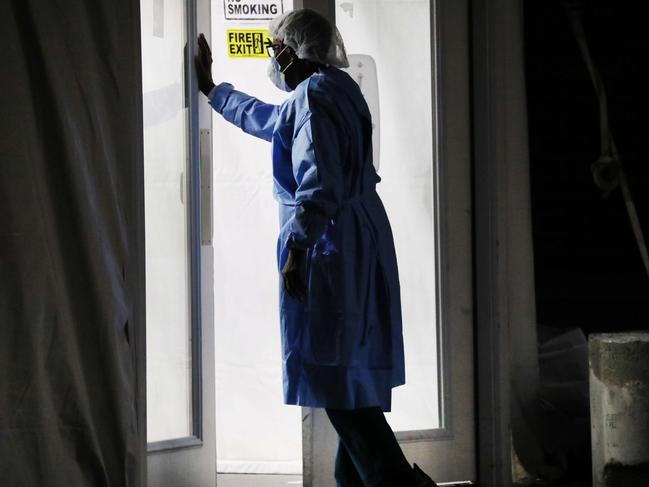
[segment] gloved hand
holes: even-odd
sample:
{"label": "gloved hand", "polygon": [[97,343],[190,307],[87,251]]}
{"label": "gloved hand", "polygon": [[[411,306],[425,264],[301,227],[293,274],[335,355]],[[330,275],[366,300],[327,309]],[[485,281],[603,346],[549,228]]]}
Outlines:
{"label": "gloved hand", "polygon": [[208,43],[203,34],[201,33],[198,38],[198,45],[199,51],[198,55],[194,58],[198,82],[199,88],[200,91],[207,96],[215,85],[213,81],[211,72],[212,58],[211,51]]}
{"label": "gloved hand", "polygon": [[306,251],[293,248],[289,250],[288,257],[282,272],[285,290],[290,296],[299,301],[304,302],[306,298],[307,289],[306,288],[305,277]]}

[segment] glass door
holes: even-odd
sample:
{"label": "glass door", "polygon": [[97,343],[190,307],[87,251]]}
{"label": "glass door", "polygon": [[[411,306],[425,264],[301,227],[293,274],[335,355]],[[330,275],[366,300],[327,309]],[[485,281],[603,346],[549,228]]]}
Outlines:
{"label": "glass door", "polygon": [[192,61],[197,32],[197,8],[209,11],[209,3],[205,0],[141,0],[141,14],[145,211],[146,310],[146,374],[148,469],[148,485],[157,487],[215,485],[214,434],[209,432],[213,424],[213,400],[208,392],[213,391],[213,347],[211,337],[211,293],[202,293],[203,283],[211,278],[210,246],[201,244],[200,171],[200,135],[198,96]]}
{"label": "glass door", "polygon": [[386,416],[394,430],[401,432],[402,437],[410,437],[412,432],[432,431],[440,428],[442,406],[440,402],[440,381],[430,379],[439,375],[438,364],[439,353],[437,319],[439,301],[435,276],[438,266],[436,248],[435,168],[433,159],[436,142],[433,136],[433,76],[429,44],[431,36],[430,2],[358,1],[336,9],[336,22],[350,57],[350,67],[348,71],[361,87],[373,113],[375,165],[382,179],[377,189],[386,207],[394,234],[402,296],[407,383],[393,391],[393,412]]}
{"label": "glass door", "polygon": [[[377,189],[386,207],[393,229],[400,274],[406,365],[406,385],[393,390],[393,411],[386,415],[411,463],[416,462],[437,481],[475,480],[475,415],[473,405],[473,338],[471,250],[471,194],[467,18],[466,3],[447,0],[354,0],[335,4],[335,19],[350,58],[349,72],[361,87],[373,115],[375,164],[382,179]],[[321,411],[311,411],[304,443],[312,446],[305,459],[308,465],[305,486],[329,486],[333,477],[332,455],[336,439]]]}
{"label": "glass door", "polygon": [[153,1],[142,1],[142,36],[145,184],[147,335],[147,438],[150,450],[164,449],[167,443],[193,437],[194,402],[192,395],[192,321],[195,317],[192,308],[192,238],[190,189],[188,173],[191,168],[188,139],[189,113],[185,90],[184,61],[183,49],[186,42],[186,13],[184,3]]}
{"label": "glass door", "polygon": [[[225,120],[219,113],[213,111],[214,250],[215,298],[215,329],[217,470],[226,480],[245,474],[251,486],[255,485],[253,474],[300,475],[302,471],[302,456],[300,408],[283,403],[281,339],[280,335],[276,249],[278,227],[277,204],[273,197],[271,146],[267,141],[252,137]],[[215,82],[226,81],[239,90],[254,96],[267,103],[280,104],[290,95],[274,87],[268,78],[267,69],[270,59],[262,41],[266,36],[270,18],[292,9],[292,0],[260,2],[237,2],[233,0],[213,0],[212,21],[212,47]],[[249,10],[250,4],[269,6],[252,15]]]}

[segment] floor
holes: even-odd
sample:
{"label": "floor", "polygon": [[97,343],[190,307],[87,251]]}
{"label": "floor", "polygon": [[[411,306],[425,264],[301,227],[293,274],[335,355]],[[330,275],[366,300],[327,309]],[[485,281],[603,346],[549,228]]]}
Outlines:
{"label": "floor", "polygon": [[539,481],[537,482],[515,483],[512,487],[592,487],[592,483],[587,481],[582,481],[564,482],[552,483]]}
{"label": "floor", "polygon": [[[218,474],[217,487],[302,487],[302,477],[298,475],[253,475],[231,474]],[[578,482],[574,483],[557,484],[539,483],[534,483],[516,484],[515,487],[591,487],[591,484],[587,482],[581,483]]]}
{"label": "floor", "polygon": [[298,487],[302,486],[302,477],[298,475],[251,475],[229,474],[218,474],[217,487]]}
{"label": "floor", "polygon": [[[271,475],[251,475],[229,474],[218,474],[217,487],[298,487],[302,486],[302,476]],[[453,487],[451,484],[445,487]]]}

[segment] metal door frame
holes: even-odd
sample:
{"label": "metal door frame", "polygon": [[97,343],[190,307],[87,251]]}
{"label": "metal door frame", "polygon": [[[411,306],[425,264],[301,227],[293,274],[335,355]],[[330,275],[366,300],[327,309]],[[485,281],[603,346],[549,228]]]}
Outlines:
{"label": "metal door frame", "polygon": [[[188,171],[188,212],[190,276],[190,321],[191,363],[191,435],[184,437],[148,443],[147,450],[150,453],[180,449],[188,447],[197,447],[203,445],[203,411],[202,342],[193,338],[202,336],[202,321],[201,276],[202,272],[201,243],[201,220],[199,114],[197,81],[193,73],[193,49],[189,48],[187,52],[185,79],[185,94],[188,105],[188,122],[187,133],[189,166]],[[186,8],[186,30],[188,39],[197,39],[197,0],[184,0]]]}
{"label": "metal door frame", "polygon": [[[136,303],[134,313],[136,321],[135,351],[137,399],[136,405],[139,428],[138,456],[146,466],[140,466],[140,485],[202,487],[216,485],[216,441],[215,434],[213,284],[213,251],[211,237],[211,182],[203,180],[211,174],[211,146],[201,147],[201,142],[209,138],[212,128],[211,108],[200,98],[193,63],[198,32],[204,32],[209,41],[211,36],[210,0],[184,0],[186,5],[186,20],[187,44],[185,81],[188,110],[189,202],[191,294],[190,299],[191,306],[192,402],[192,433],[189,437],[147,443],[146,396],[146,313],[143,136],[139,140],[140,162],[134,176],[140,189],[138,196],[137,232],[134,251],[137,259],[140,278],[134,294]],[[141,74],[141,54],[139,54],[137,71]],[[140,33],[139,21],[136,27]]]}

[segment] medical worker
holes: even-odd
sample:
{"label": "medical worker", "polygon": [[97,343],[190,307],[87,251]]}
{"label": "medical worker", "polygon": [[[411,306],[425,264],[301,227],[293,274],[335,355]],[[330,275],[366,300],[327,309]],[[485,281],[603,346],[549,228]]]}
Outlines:
{"label": "medical worker", "polygon": [[277,246],[278,269],[281,273],[280,308],[285,403],[325,409],[340,439],[336,460],[335,477],[339,487],[430,487],[436,484],[416,466],[410,467],[382,413],[391,409],[391,389],[405,383],[400,294],[396,257],[390,223],[375,187],[380,180],[372,162],[372,125],[370,112],[358,85],[340,68],[349,66],[339,31],[316,11],[303,9],[287,12],[271,22],[268,76],[278,89],[292,93],[280,106],[268,104],[236,90],[228,83],[213,84],[211,72],[211,50],[201,34],[196,66],[200,90],[208,97],[211,107],[246,133],[271,142],[275,198],[279,204],[280,231]]}

